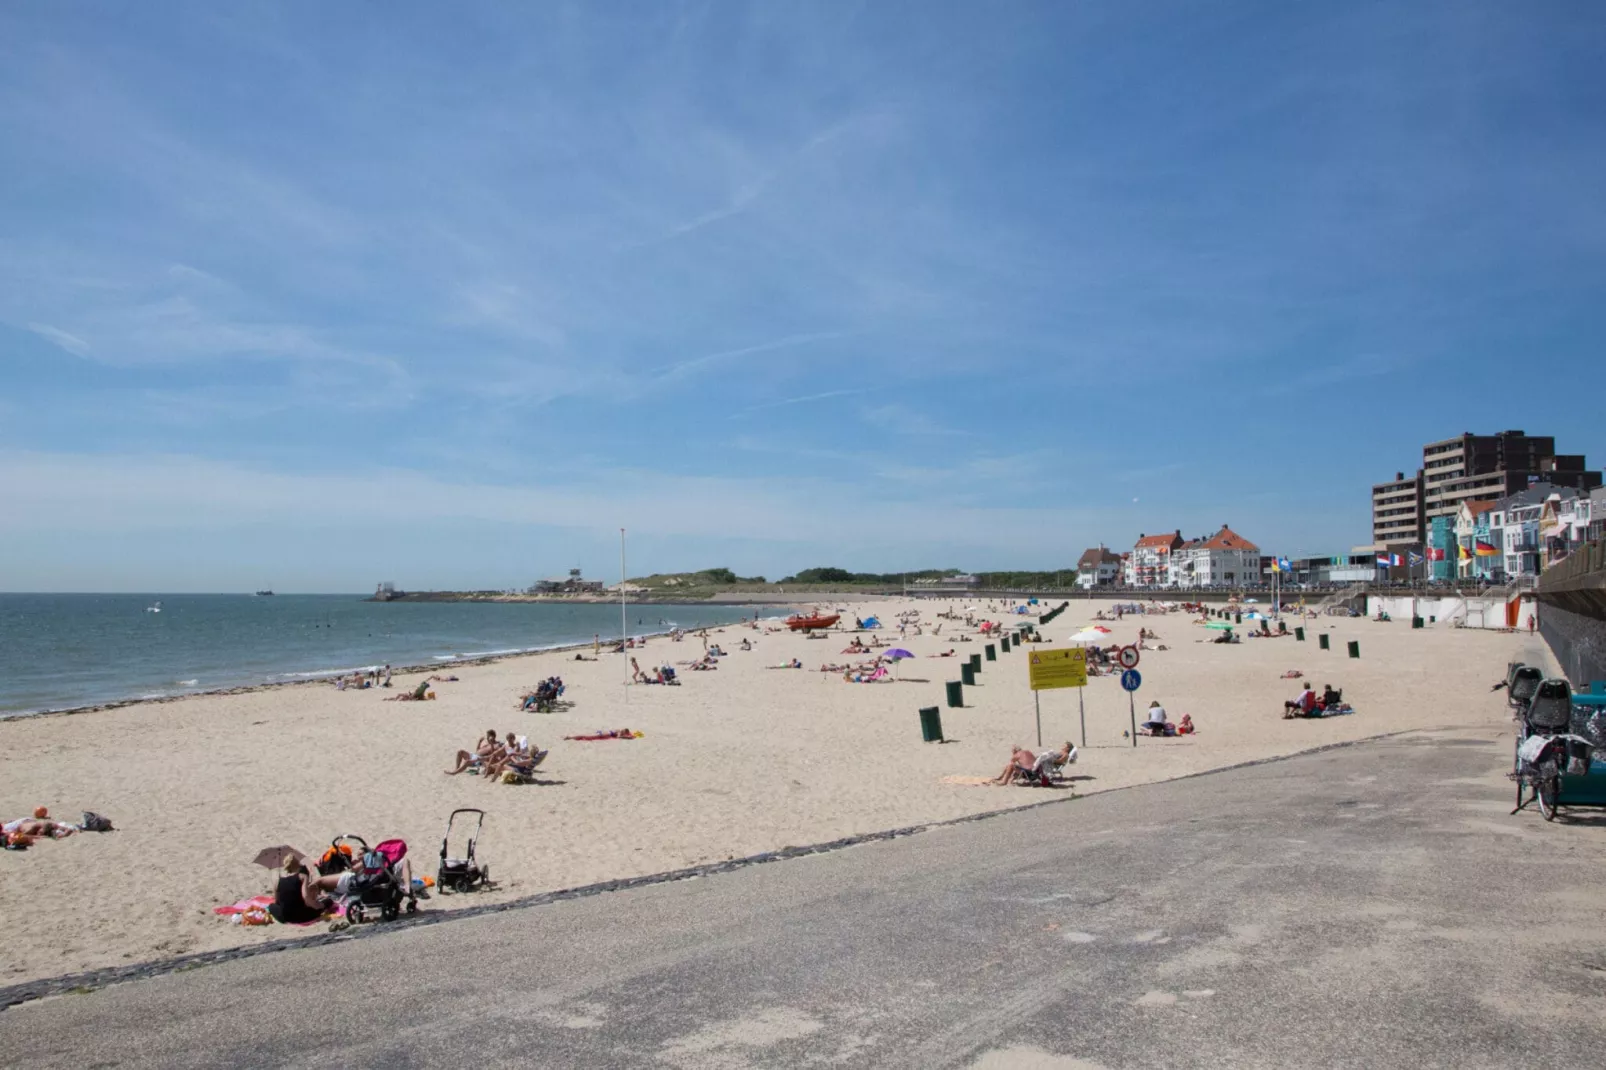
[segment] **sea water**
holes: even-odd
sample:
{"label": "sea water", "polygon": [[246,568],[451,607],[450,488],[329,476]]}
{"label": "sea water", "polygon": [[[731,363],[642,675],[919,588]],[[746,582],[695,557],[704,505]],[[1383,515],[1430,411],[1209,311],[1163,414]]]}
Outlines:
{"label": "sea water", "polygon": [[[224,688],[316,678],[382,665],[448,665],[463,659],[532,651],[620,636],[621,614],[618,604],[419,602],[369,602],[359,595],[184,595],[0,594],[0,715],[65,709],[123,700],[165,697]],[[673,624],[688,628],[728,624],[753,615],[754,607],[724,604],[664,605],[628,606],[627,615],[631,635],[666,631]],[[773,608],[757,610],[767,616],[782,612]]]}

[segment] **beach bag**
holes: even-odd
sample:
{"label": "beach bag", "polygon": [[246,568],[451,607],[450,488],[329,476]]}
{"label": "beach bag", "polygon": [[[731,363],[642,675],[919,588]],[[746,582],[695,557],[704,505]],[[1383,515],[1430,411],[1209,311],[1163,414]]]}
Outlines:
{"label": "beach bag", "polygon": [[86,811],[82,814],[81,830],[91,832],[98,832],[113,831],[113,826],[111,820],[100,814]]}

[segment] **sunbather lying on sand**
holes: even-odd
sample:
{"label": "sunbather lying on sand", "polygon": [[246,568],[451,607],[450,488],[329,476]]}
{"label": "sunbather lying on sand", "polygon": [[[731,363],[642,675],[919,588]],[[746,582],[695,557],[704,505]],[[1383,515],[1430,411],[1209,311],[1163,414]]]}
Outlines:
{"label": "sunbather lying on sand", "polygon": [[73,834],[77,829],[73,826],[50,819],[46,809],[42,807],[35,810],[33,817],[17,819],[5,823],[0,829],[9,843],[20,836],[30,840],[44,837],[59,839]]}
{"label": "sunbather lying on sand", "polygon": [[803,666],[801,660],[797,659],[793,659],[782,664],[766,666],[766,668],[773,669],[801,669]]}

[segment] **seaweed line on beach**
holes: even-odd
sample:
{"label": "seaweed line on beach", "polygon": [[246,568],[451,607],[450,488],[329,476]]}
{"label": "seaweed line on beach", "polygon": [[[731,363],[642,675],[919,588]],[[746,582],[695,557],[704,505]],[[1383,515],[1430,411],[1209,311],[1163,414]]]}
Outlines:
{"label": "seaweed line on beach", "polygon": [[[464,908],[422,912],[389,922],[306,936],[40,979],[0,988],[0,1013],[23,1003],[69,994],[86,994],[109,986],[148,979],[282,951],[325,946],[329,944],[402,932],[413,928],[548,905],[559,902],[721,874],[769,863],[828,853],[866,844],[889,841],[930,831],[1071,802],[1086,795],[1069,793],[1045,800],[943,820],[854,835],[806,846],[789,846],[744,857],[634,877],[610,880]],[[1093,791],[1086,794],[1104,794],[1225,773],[1430,730],[1409,729],[1323,745],[1279,756],[1260,758],[1152,782]]]}

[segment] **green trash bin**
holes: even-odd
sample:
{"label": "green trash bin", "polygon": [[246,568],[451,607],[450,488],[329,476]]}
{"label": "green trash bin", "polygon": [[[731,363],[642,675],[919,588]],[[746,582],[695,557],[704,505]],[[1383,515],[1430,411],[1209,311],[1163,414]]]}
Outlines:
{"label": "green trash bin", "polygon": [[1411,625],[1412,629],[1422,629],[1424,626],[1424,621],[1422,617],[1418,616],[1413,616],[1411,620]]}
{"label": "green trash bin", "polygon": [[1296,640],[1301,642],[1305,641],[1304,627],[1297,627],[1294,629]]}
{"label": "green trash bin", "polygon": [[1007,634],[1001,638],[1000,643],[1001,651],[1005,653],[1010,652],[1011,648],[1011,641],[1009,636]]}
{"label": "green trash bin", "polygon": [[919,713],[923,742],[944,742],[943,736],[939,708],[935,706],[931,707],[920,708]]}
{"label": "green trash bin", "polygon": [[996,661],[996,649],[994,644],[987,644],[984,649],[985,661]]}
{"label": "green trash bin", "polygon": [[1348,654],[1350,658],[1358,659],[1360,655],[1359,641],[1348,641]]}
{"label": "green trash bin", "polygon": [[972,671],[979,674],[982,670],[982,655],[978,653],[972,653],[968,660]]}
{"label": "green trash bin", "polygon": [[1429,615],[1428,619],[1428,623],[1436,623],[1436,615]]}
{"label": "green trash bin", "polygon": [[961,665],[961,677],[963,685],[975,686],[975,668],[970,662],[966,662]]}
{"label": "green trash bin", "polygon": [[963,708],[962,683],[958,681],[947,681],[946,686],[946,700],[948,708]]}
{"label": "green trash bin", "polygon": [[1242,623],[1242,612],[1238,612],[1234,614],[1234,619],[1235,623],[1240,624]]}
{"label": "green trash bin", "polygon": [[1330,635],[1323,633],[1318,636],[1319,646],[1321,650],[1330,650]]}

